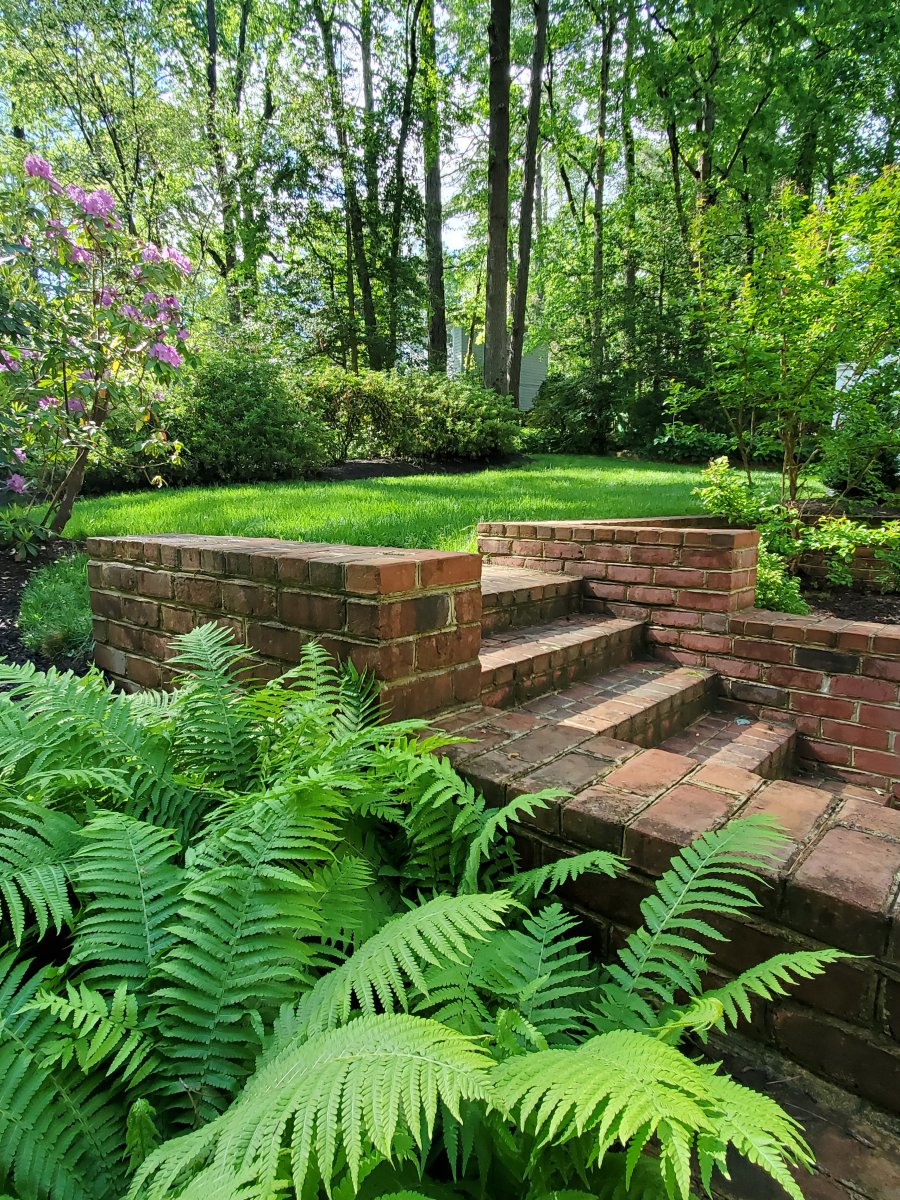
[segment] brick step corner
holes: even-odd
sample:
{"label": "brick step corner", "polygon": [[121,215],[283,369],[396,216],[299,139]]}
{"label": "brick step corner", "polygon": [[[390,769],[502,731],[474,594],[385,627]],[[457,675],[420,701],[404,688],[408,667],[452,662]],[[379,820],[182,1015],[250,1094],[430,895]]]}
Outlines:
{"label": "brick step corner", "polygon": [[487,637],[505,630],[543,625],[555,619],[581,611],[581,580],[574,577],[535,570],[496,565],[485,560],[482,571],[482,634]]}
{"label": "brick step corner", "polygon": [[481,703],[497,707],[510,707],[603,673],[631,661],[643,644],[644,623],[640,621],[574,614],[540,625],[527,628],[510,628],[483,638],[480,658],[482,673]]}
{"label": "brick step corner", "polygon": [[792,726],[719,711],[712,711],[701,716],[690,725],[661,743],[660,749],[686,756],[700,763],[725,768],[739,768],[769,779],[788,778],[792,771],[797,742],[797,732]]}

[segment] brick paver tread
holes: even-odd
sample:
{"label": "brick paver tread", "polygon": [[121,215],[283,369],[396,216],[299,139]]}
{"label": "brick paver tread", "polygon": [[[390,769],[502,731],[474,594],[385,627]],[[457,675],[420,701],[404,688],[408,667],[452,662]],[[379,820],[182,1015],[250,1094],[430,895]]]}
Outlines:
{"label": "brick paver tread", "polygon": [[575,577],[521,568],[504,567],[485,562],[482,569],[482,592],[486,602],[490,601],[495,604],[511,602],[508,598],[524,591],[533,591],[538,588],[543,595],[557,595],[567,592],[579,593],[581,581]]}
{"label": "brick paver tread", "polygon": [[483,606],[482,627],[487,637],[501,631],[539,625],[581,610],[581,580],[575,577],[527,569],[500,567],[484,562],[481,584]]}
{"label": "brick paver tread", "polygon": [[616,668],[629,661],[640,646],[643,632],[643,622],[627,619],[573,614],[527,629],[508,629],[483,638],[480,659],[482,674],[482,698],[485,703],[501,706],[520,703]]}
{"label": "brick paver tread", "polygon": [[752,718],[714,712],[706,714],[685,729],[663,742],[661,749],[687,756],[699,762],[725,767],[738,767],[769,778],[777,778],[789,773],[796,741],[796,730],[791,726]]}

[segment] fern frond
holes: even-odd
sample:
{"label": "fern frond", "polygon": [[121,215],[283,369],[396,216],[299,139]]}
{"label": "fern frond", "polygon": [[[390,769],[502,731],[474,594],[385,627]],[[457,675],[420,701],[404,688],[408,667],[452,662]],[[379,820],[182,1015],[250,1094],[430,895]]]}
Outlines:
{"label": "fern frond", "polygon": [[525,919],[522,930],[505,930],[494,934],[484,952],[478,955],[478,963],[486,986],[509,1007],[514,1008],[544,1036],[553,1041],[566,1040],[584,1025],[583,1013],[597,986],[597,972],[586,951],[584,938],[575,934],[579,921],[557,904],[550,904],[536,914]]}
{"label": "fern frond", "polygon": [[170,707],[175,724],[175,750],[182,768],[197,778],[234,790],[246,785],[253,776],[258,752],[258,744],[246,691],[236,678],[238,665],[248,652],[236,643],[229,630],[207,623],[173,639],[177,652],[166,664],[182,674],[182,683]]}
{"label": "fern frond", "polygon": [[297,1005],[292,1028],[309,1036],[347,1023],[354,1003],[366,1015],[409,1008],[411,987],[427,995],[428,983],[423,968],[468,962],[475,946],[494,931],[513,901],[506,892],[460,897],[440,896],[390,920],[380,931],[363,944],[347,962],[319,980]]}
{"label": "fern frond", "polygon": [[411,1136],[419,1147],[428,1144],[440,1103],[458,1118],[462,1101],[487,1099],[488,1052],[470,1039],[436,1023],[401,1013],[359,1017],[344,1027],[317,1034],[305,1042],[295,1038],[248,1080],[238,1100],[220,1117],[190,1135],[172,1140],[153,1153],[139,1172],[129,1194],[135,1200],[167,1200],[177,1194],[173,1189],[200,1165],[230,1171],[239,1178],[252,1174],[259,1195],[268,1195],[277,1179],[283,1146],[288,1146],[294,1187],[300,1195],[306,1181],[318,1177],[327,1190],[344,1162],[355,1187],[363,1157],[373,1149],[385,1159],[391,1158],[399,1134]]}
{"label": "fern frond", "polygon": [[606,851],[589,851],[579,854],[565,856],[549,864],[519,873],[504,885],[516,895],[537,896],[543,889],[557,889],[587,873],[614,878],[625,870],[627,865],[620,856]]}
{"label": "fern frond", "polygon": [[[509,1115],[535,1140],[535,1155],[550,1144],[563,1145],[578,1139],[588,1164],[601,1164],[614,1145],[628,1146],[629,1157],[636,1163],[643,1148],[655,1136],[659,1146],[658,1169],[668,1194],[685,1200],[689,1196],[691,1171],[696,1156],[705,1177],[723,1162],[729,1144],[743,1154],[754,1153],[756,1163],[783,1187],[791,1166],[809,1163],[809,1152],[794,1121],[773,1102],[718,1075],[714,1067],[693,1062],[668,1044],[633,1031],[621,1030],[592,1038],[575,1050],[553,1050],[512,1057],[493,1068],[494,1094]],[[799,1199],[796,1184],[789,1194]]]}
{"label": "fern frond", "polygon": [[768,817],[753,816],[731,822],[721,829],[704,833],[673,858],[670,866],[640,908],[646,924],[629,936],[616,961],[606,966],[610,980],[603,985],[597,1011],[597,1028],[608,1029],[621,1025],[636,1029],[652,1027],[656,1022],[656,1008],[673,1004],[677,992],[695,995],[701,991],[701,974],[710,956],[709,943],[725,940],[709,921],[712,915],[736,916],[759,903],[748,884],[759,880],[758,870],[772,861],[773,853],[785,840]]}
{"label": "fern frond", "polygon": [[58,932],[73,919],[66,868],[78,845],[76,822],[66,814],[36,805],[7,800],[0,805],[0,921],[8,919],[16,945],[20,944],[25,933],[29,913],[37,928],[38,936],[42,938],[50,927]]}
{"label": "fern frond", "polygon": [[121,1195],[124,1184],[121,1166],[121,1151],[124,1135],[124,1113],[111,1099],[102,1077],[86,1076],[76,1069],[45,1065],[45,1047],[54,1030],[54,1016],[33,1006],[37,992],[51,980],[47,971],[29,973],[31,965],[8,954],[0,957],[0,1185],[12,1185],[19,1197],[50,1197],[54,1200],[113,1200]]}
{"label": "fern frond", "polygon": [[50,1013],[64,1029],[61,1035],[48,1041],[45,1048],[45,1064],[59,1063],[66,1067],[74,1060],[85,1074],[105,1062],[107,1076],[118,1076],[133,1089],[157,1066],[151,1042],[147,1040],[140,1024],[136,999],[128,993],[123,982],[109,1000],[83,983],[77,987],[67,983],[65,995],[45,990],[39,991],[33,1005]]}
{"label": "fern frond", "polygon": [[339,700],[332,722],[331,733],[338,740],[355,735],[361,731],[378,724],[382,716],[378,683],[372,675],[358,672],[351,662],[346,662],[341,674]]}
{"label": "fern frond", "polygon": [[130,1107],[127,1118],[125,1149],[128,1156],[130,1169],[134,1171],[141,1165],[159,1142],[159,1132],[155,1121],[156,1111],[145,1098],[138,1098]]}
{"label": "fern frond", "polygon": [[686,1006],[661,1014],[660,1034],[672,1030],[703,1032],[713,1027],[723,1029],[727,1026],[736,1026],[741,1018],[750,1020],[753,996],[768,1000],[788,994],[789,989],[801,980],[814,978],[825,971],[828,964],[855,956],[835,949],[827,948],[819,951],[798,951],[779,954],[749,969],[720,987],[707,990]]}
{"label": "fern frond", "polygon": [[520,795],[502,807],[491,812],[484,820],[478,835],[471,840],[461,883],[462,890],[472,891],[477,889],[479,869],[482,863],[491,853],[495,843],[499,837],[508,833],[510,824],[532,815],[539,809],[545,808],[550,800],[566,794],[558,789],[545,789],[538,793]]}
{"label": "fern frond", "polygon": [[118,813],[101,813],[78,833],[82,845],[73,862],[71,874],[78,895],[89,898],[78,920],[69,965],[86,967],[80,979],[92,988],[113,992],[123,982],[137,990],[143,987],[152,964],[174,938],[167,928],[178,907],[183,873],[172,862],[178,848],[171,832]]}

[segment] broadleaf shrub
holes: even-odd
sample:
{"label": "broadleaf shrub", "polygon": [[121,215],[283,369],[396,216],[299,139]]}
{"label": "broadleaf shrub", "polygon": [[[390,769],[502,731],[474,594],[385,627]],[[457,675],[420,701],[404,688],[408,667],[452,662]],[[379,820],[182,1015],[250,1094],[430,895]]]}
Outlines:
{"label": "broadleaf shrub", "polygon": [[314,642],[282,679],[253,690],[240,680],[246,651],[213,625],[179,637],[171,663],[182,675],[175,693],[118,694],[95,672],[85,677],[0,665],[0,975],[0,1189],[39,1200],[265,1200],[410,1194],[551,1197],[574,1188],[602,1198],[630,1194],[688,1200],[692,1166],[707,1192],[728,1154],[746,1155],[794,1200],[803,1200],[791,1171],[813,1161],[798,1124],[773,1101],[740,1085],[682,1043],[734,1025],[758,997],[768,999],[844,956],[829,950],[780,955],[715,989],[703,991],[716,934],[709,917],[738,918],[756,903],[748,884],[775,861],[785,839],[760,815],[705,833],[680,853],[641,906],[644,922],[603,969],[591,959],[578,919],[544,890],[588,872],[610,877],[625,867],[617,855],[598,851],[571,859],[559,875],[520,871],[510,823],[548,801],[540,793],[495,810],[436,753],[451,738],[417,737],[417,723],[380,724],[374,686],[351,669],[339,671]]}
{"label": "broadleaf shrub", "polygon": [[619,402],[619,394],[614,384],[598,378],[594,373],[587,371],[573,377],[551,376],[542,385],[526,418],[527,448],[536,452],[583,454],[602,454],[607,450],[612,439]]}

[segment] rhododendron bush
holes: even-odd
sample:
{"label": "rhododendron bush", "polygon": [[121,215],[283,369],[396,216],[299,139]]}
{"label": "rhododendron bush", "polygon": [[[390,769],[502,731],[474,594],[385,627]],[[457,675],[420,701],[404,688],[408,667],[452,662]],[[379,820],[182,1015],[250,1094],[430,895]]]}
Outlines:
{"label": "rhododendron bush", "polygon": [[31,153],[25,158],[22,185],[3,194],[0,274],[0,503],[6,502],[5,535],[21,545],[44,532],[62,532],[80,492],[89,455],[99,452],[103,425],[114,412],[134,433],[135,445],[152,465],[177,457],[178,446],[169,443],[158,419],[159,401],[182,367],[189,333],[178,294],[192,265],[177,249],[140,241],[127,232],[116,213],[114,197],[102,188],[88,191],[74,185],[62,186],[47,161]]}

